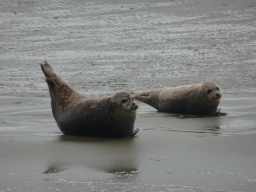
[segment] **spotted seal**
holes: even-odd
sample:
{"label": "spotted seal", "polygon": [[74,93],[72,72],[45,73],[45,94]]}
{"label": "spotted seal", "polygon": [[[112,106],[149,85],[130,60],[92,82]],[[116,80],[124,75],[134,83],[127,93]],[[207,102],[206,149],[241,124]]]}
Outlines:
{"label": "spotted seal", "polygon": [[114,137],[133,136],[140,130],[138,129],[134,130],[134,125],[138,106],[137,105],[132,95],[126,92],[120,92],[111,97],[107,97],[98,99],[89,99],[72,89],[58,76],[54,72],[51,66],[45,60],[45,64],[41,64],[41,68],[45,76],[45,79],[48,85],[51,99],[51,104],[53,115],[60,130],[65,134],[71,135],[105,137]]}
{"label": "spotted seal", "polygon": [[163,112],[172,113],[177,113],[199,115],[206,115],[213,114],[217,112],[217,108],[220,102],[222,94],[221,90],[218,84],[212,81],[208,81],[201,84],[197,84],[189,85],[174,87],[166,87],[159,89],[155,90],[145,91],[132,92],[136,100],[143,102],[153,107],[159,111]]}

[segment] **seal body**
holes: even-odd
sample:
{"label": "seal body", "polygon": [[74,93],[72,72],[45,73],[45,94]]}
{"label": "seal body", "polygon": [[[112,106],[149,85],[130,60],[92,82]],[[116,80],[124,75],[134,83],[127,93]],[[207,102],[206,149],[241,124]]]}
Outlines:
{"label": "seal body", "polygon": [[134,130],[134,124],[136,117],[136,111],[138,107],[132,95],[126,92],[122,92],[118,93],[113,96],[99,99],[89,99],[70,88],[61,78],[56,75],[49,64],[46,61],[45,64],[41,64],[42,71],[45,75],[47,84],[48,84],[51,100],[52,112],[58,126],[64,134],[72,135],[106,137],[118,137],[135,135],[138,131],[138,129]]}
{"label": "seal body", "polygon": [[134,98],[149,105],[162,112],[173,113],[191,114],[198,115],[206,115],[213,114],[217,112],[217,108],[221,99],[222,93],[220,88],[216,82],[208,81],[201,84],[187,85],[183,86],[173,87],[167,87],[156,90],[133,92]]}

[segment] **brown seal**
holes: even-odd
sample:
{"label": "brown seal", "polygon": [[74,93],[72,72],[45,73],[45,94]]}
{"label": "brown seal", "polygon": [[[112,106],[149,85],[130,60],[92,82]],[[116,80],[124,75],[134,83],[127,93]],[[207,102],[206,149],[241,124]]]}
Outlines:
{"label": "brown seal", "polygon": [[134,98],[149,105],[162,112],[172,113],[176,113],[200,115],[207,115],[216,113],[221,97],[222,93],[220,88],[216,82],[208,81],[201,84],[188,85],[175,87],[167,87],[156,90],[147,91],[143,91],[133,92]]}
{"label": "brown seal", "polygon": [[117,93],[113,96],[99,99],[89,99],[70,88],[61,78],[56,75],[50,65],[46,61],[45,64],[41,64],[41,67],[46,79],[49,89],[51,100],[52,112],[59,128],[65,134],[72,135],[89,136],[112,137],[133,136],[139,131],[139,129],[134,130],[134,124],[138,107],[132,95],[126,92]]}

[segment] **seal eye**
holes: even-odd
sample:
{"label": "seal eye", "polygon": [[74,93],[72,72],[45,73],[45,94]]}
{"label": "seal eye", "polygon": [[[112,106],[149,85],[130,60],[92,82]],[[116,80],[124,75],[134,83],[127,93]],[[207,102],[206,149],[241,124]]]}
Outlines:
{"label": "seal eye", "polygon": [[123,99],[122,102],[122,103],[126,103],[127,101],[127,99]]}
{"label": "seal eye", "polygon": [[219,87],[214,88],[218,91],[219,89]]}
{"label": "seal eye", "polygon": [[209,94],[213,91],[210,89],[205,93]]}

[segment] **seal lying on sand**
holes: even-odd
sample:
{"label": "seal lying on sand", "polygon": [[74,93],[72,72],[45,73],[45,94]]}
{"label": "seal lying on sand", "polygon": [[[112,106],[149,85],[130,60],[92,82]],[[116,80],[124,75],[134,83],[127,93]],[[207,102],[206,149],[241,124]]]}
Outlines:
{"label": "seal lying on sand", "polygon": [[138,107],[134,99],[131,94],[124,92],[117,93],[113,96],[99,99],[89,99],[70,88],[61,78],[56,75],[50,65],[46,61],[45,64],[41,64],[41,67],[46,79],[48,85],[51,98],[51,103],[53,115],[61,131],[65,134],[71,135],[90,136],[112,137],[133,136],[140,130],[138,129],[134,130],[134,124],[136,117],[136,111]]}
{"label": "seal lying on sand", "polygon": [[134,98],[149,105],[162,112],[173,113],[179,113],[199,115],[207,115],[216,113],[221,97],[222,93],[220,88],[217,83],[210,81],[200,84],[188,85],[184,86],[172,87],[167,87],[156,90],[147,91],[143,91],[133,92]]}

